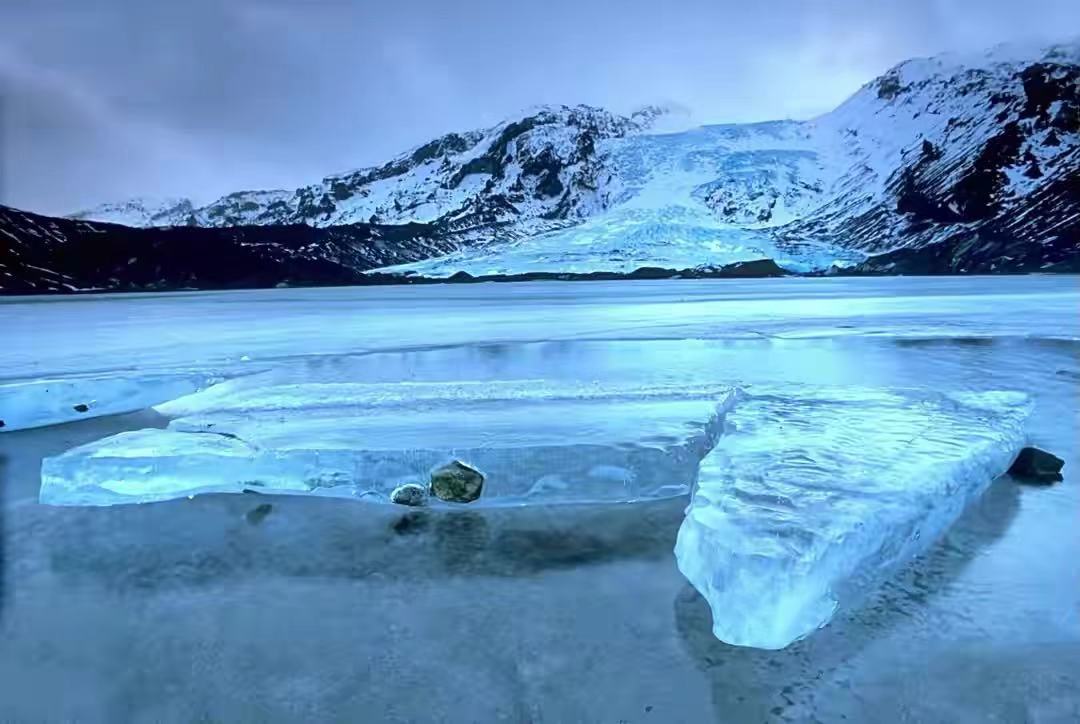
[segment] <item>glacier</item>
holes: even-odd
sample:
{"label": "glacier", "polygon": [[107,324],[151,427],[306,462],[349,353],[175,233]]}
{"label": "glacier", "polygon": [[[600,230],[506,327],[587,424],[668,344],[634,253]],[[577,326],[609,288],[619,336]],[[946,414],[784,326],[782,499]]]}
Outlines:
{"label": "glacier", "polygon": [[844,151],[826,142],[816,126],[790,121],[739,125],[709,125],[676,133],[640,134],[603,140],[598,146],[610,171],[603,208],[579,224],[459,250],[449,255],[385,268],[378,271],[444,277],[463,271],[474,276],[539,272],[631,272],[644,266],[684,269],[768,258],[793,271],[807,271],[858,262],[864,255],[831,245],[806,241],[782,243],[771,230],[810,211],[826,197],[823,189],[840,177]]}
{"label": "glacier", "polygon": [[710,604],[715,637],[733,645],[779,650],[826,624],[841,605],[851,605],[884,576],[930,546],[970,502],[1006,470],[1025,440],[1024,424],[1032,405],[1023,393],[997,392],[942,393],[916,390],[874,390],[765,386],[742,394],[727,422],[734,428],[702,462],[698,484],[679,532],[675,550],[679,569]]}
{"label": "glacier", "polygon": [[503,383],[385,385],[348,383],[318,383],[238,390],[235,398],[210,390],[201,398],[177,402],[162,408],[191,413],[172,420],[167,428],[124,432],[68,451],[43,462],[40,501],[57,505],[106,505],[158,501],[201,493],[256,491],[329,495],[387,502],[394,487],[407,482],[426,482],[431,469],[457,458],[483,471],[487,480],[479,506],[519,505],[524,503],[621,502],[685,495],[695,482],[699,461],[714,445],[733,394],[730,388],[654,389],[627,396],[596,387],[583,389],[528,380]]}

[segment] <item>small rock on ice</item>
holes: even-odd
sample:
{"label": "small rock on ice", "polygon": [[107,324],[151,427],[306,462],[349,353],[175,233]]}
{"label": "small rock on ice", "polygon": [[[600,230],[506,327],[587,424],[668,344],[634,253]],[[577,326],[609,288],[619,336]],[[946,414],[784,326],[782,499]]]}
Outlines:
{"label": "small rock on ice", "polygon": [[436,497],[449,502],[468,503],[473,502],[480,497],[484,482],[484,476],[479,471],[460,461],[455,460],[432,471],[431,476],[431,491]]}
{"label": "small rock on ice", "polygon": [[396,504],[411,506],[421,506],[427,503],[428,493],[424,486],[417,483],[406,483],[395,488],[391,494],[391,501]]}
{"label": "small rock on ice", "polygon": [[1057,482],[1063,480],[1061,473],[1065,461],[1052,454],[1035,447],[1025,447],[1020,452],[1008,471],[1009,474],[1018,479],[1026,481],[1043,482]]}

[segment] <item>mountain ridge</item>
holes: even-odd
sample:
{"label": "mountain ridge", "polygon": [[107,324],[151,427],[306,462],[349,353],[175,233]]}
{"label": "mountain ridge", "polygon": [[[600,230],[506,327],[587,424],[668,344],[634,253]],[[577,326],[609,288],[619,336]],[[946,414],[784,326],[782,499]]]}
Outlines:
{"label": "mountain ridge", "polygon": [[667,134],[651,130],[664,113],[653,106],[627,117],[589,106],[549,106],[486,129],[447,134],[398,155],[383,165],[331,175],[299,189],[235,192],[201,208],[179,199],[168,208],[156,208],[144,200],[99,212],[141,226],[162,224],[212,227],[304,225],[322,229],[357,223],[388,227],[414,223],[429,224],[438,240],[432,256],[400,255],[409,260],[380,267],[384,272],[416,276],[625,273],[644,267],[705,268],[769,257],[785,268],[806,273],[878,263],[879,258],[933,260],[946,273],[1068,269],[1080,244],[1080,40],[1039,48],[1005,45],[978,54],[938,56],[906,60],[866,84],[834,110],[809,120],[709,125]]}

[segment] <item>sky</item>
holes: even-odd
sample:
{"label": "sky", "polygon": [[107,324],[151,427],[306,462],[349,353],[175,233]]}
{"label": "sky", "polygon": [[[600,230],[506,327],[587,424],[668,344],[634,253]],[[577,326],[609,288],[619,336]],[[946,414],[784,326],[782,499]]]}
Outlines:
{"label": "sky", "polygon": [[533,105],[586,103],[625,113],[650,103],[689,108],[697,122],[729,122],[810,117],[826,111],[898,61],[945,51],[974,51],[1003,42],[1054,42],[1080,30],[1080,3],[1075,0],[538,0],[182,0],[0,0],[0,203],[49,214],[69,213],[103,202],[139,196],[184,196],[204,204],[235,190],[298,187],[333,173],[378,163],[445,132],[490,126]]}

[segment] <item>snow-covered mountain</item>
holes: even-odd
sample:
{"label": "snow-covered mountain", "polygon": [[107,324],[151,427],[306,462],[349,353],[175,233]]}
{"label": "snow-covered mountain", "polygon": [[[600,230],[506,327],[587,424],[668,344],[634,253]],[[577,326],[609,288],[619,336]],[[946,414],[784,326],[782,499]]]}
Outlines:
{"label": "snow-covered mountain", "polygon": [[72,214],[68,218],[119,224],[136,227],[195,225],[194,206],[191,200],[184,198],[159,198],[140,197],[121,202],[102,204],[93,208]]}
{"label": "snow-covered mountain", "polygon": [[111,204],[73,214],[73,218],[159,226],[177,225],[224,226],[302,223],[319,227],[356,223],[394,224],[443,222],[451,231],[509,221],[585,218],[603,207],[601,167],[597,143],[645,130],[663,111],[652,106],[626,117],[588,106],[543,107],[485,130],[449,134],[403,153],[380,167],[366,168],[326,177],[321,182],[290,191],[238,191],[196,210],[188,200],[169,199],[156,203],[141,199],[123,204]]}
{"label": "snow-covered mountain", "polygon": [[487,130],[445,135],[377,167],[336,175],[293,191],[236,192],[200,209],[181,199],[157,206],[142,202],[81,212],[78,217],[144,225],[222,226],[300,224],[322,227],[353,223],[429,223],[449,254],[393,267],[390,271],[436,276],[554,272],[629,271],[644,266],[691,268],[768,257],[793,270],[812,271],[837,263],[874,271],[974,272],[1073,268],[1080,254],[1080,40],[1039,49],[1004,46],[971,57],[947,56],[906,61],[863,87],[837,109],[814,120],[707,126],[661,134],[663,112],[653,107],[628,117],[585,106],[543,108]]}

